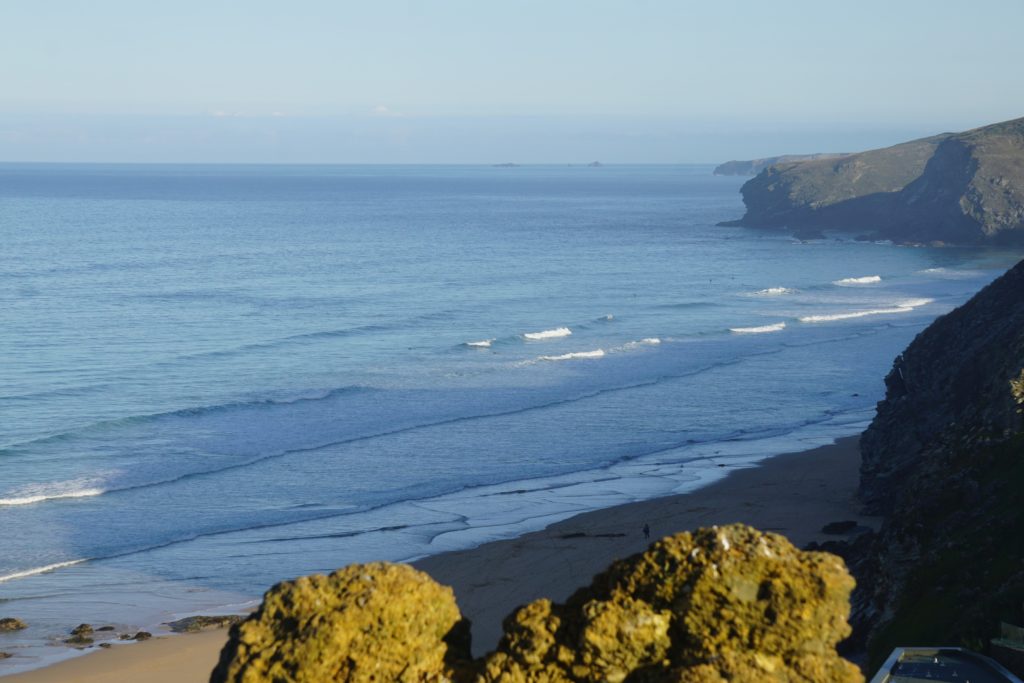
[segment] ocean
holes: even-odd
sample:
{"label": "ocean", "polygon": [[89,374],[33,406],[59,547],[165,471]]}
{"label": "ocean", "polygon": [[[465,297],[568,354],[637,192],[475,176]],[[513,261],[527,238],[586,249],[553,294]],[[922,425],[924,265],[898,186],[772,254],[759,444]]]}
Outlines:
{"label": "ocean", "polygon": [[81,621],[154,631],[180,615],[244,611],[275,581],[366,560],[404,560],[522,534],[583,511],[690,490],[774,454],[809,448],[860,432],[871,419],[893,359],[931,320],[963,302],[1022,255],[1005,251],[903,247],[842,237],[801,243],[783,234],[715,225],[742,215],[741,178],[712,176],[710,166],[231,166],[2,164],[0,179],[0,616],[20,616],[31,628],[4,637],[0,674],[31,668],[76,653],[58,642]]}

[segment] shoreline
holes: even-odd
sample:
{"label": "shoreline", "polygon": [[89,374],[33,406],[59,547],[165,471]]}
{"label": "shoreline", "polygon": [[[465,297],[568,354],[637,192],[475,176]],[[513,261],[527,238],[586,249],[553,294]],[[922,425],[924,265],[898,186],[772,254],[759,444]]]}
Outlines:
{"label": "shoreline", "polygon": [[[770,457],[753,466],[733,470],[720,479],[693,491],[586,512],[512,539],[489,542],[468,550],[457,550],[422,558],[412,564],[455,589],[460,610],[473,621],[473,652],[476,657],[493,648],[501,632],[501,621],[513,608],[542,596],[561,601],[615,559],[640,552],[651,542],[665,535],[704,526],[741,522],[787,536],[797,547],[835,537],[820,532],[828,522],[854,520],[865,526],[876,526],[876,519],[862,516],[856,496],[860,462],[858,435],[837,440],[834,444]],[[0,677],[13,683],[99,682],[143,679],[152,683],[205,683],[227,636],[225,628],[201,633],[154,638],[147,642],[101,650],[27,672]],[[645,523],[651,526],[651,541],[645,540],[641,529]]]}

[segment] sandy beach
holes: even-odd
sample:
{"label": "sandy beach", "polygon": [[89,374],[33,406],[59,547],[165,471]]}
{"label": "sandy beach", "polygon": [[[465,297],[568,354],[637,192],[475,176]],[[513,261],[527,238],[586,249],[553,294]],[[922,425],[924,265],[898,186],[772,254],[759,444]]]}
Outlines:
{"label": "sandy beach", "polygon": [[[820,531],[828,522],[852,520],[874,527],[875,520],[861,516],[855,495],[860,460],[856,436],[829,446],[775,457],[760,466],[736,470],[718,482],[693,492],[586,513],[514,539],[489,543],[473,549],[428,557],[415,564],[441,582],[453,586],[462,612],[473,621],[473,654],[480,655],[496,645],[504,616],[517,606],[543,596],[560,601],[615,559],[641,551],[648,545],[641,528],[650,525],[652,541],[664,535],[708,525],[742,522],[787,536],[796,546],[831,538]],[[27,673],[4,677],[11,683],[89,683],[131,681],[154,683],[205,683],[227,634],[222,630],[198,634],[160,638],[140,644],[109,649]]]}

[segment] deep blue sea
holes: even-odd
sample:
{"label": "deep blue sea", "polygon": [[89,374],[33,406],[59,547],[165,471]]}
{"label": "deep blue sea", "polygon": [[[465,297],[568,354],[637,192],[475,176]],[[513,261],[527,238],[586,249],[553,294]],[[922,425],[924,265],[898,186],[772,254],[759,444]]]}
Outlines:
{"label": "deep blue sea", "polygon": [[776,453],[812,447],[863,430],[884,390],[882,379],[903,347],[934,318],[964,301],[1021,255],[1007,252],[900,247],[841,238],[801,243],[784,235],[714,225],[741,215],[740,178],[712,176],[710,166],[607,166],[603,167],[6,165],[0,171],[0,616],[21,616],[32,628],[5,638],[0,674],[33,667],[70,651],[52,643],[80,621],[154,630],[167,619],[198,612],[239,611],[277,580],[373,559],[401,560],[516,535],[583,511],[683,491]]}

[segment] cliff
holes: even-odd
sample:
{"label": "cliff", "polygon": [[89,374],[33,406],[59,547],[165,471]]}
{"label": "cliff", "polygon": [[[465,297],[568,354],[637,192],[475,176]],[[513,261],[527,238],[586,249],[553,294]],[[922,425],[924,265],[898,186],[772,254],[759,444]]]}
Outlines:
{"label": "cliff", "polygon": [[848,231],[874,239],[889,239],[903,243],[1002,244],[1024,244],[1024,118],[957,133],[947,133],[880,149],[840,157],[771,165],[740,188],[747,210],[741,219],[724,224],[750,227]]}
{"label": "cliff", "polygon": [[652,544],[646,552],[614,563],[561,605],[542,599],[521,607],[505,619],[503,637],[496,651],[476,661],[469,659],[468,629],[449,590],[409,566],[381,563],[353,565],[328,576],[305,577],[273,587],[256,613],[233,628],[210,683],[272,683],[335,681],[402,681],[620,683],[693,682],[864,683],[859,669],[836,654],[835,645],[850,633],[848,596],[854,584],[840,559],[826,553],[796,550],[784,537],[738,525],[678,534]]}
{"label": "cliff", "polygon": [[885,516],[877,537],[865,541],[856,562],[859,588],[854,597],[856,626],[871,641],[870,650],[875,663],[894,646],[916,643],[959,644],[983,651],[998,629],[1000,620],[1021,624],[1024,595],[1024,424],[1021,413],[1024,397],[1024,269],[1023,261],[959,308],[935,321],[908,346],[886,378],[886,398],[879,403],[876,417],[862,437],[861,497],[870,510]]}
{"label": "cliff", "polygon": [[774,165],[792,163],[810,160],[833,158],[847,155],[840,153],[816,153],[812,154],[792,154],[749,160],[731,160],[717,166],[713,171],[713,175],[727,175],[731,176],[742,175],[754,176],[766,168]]}

